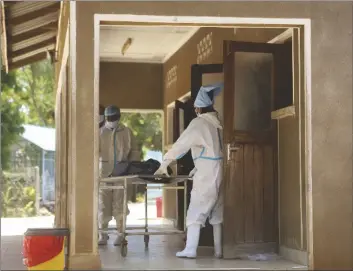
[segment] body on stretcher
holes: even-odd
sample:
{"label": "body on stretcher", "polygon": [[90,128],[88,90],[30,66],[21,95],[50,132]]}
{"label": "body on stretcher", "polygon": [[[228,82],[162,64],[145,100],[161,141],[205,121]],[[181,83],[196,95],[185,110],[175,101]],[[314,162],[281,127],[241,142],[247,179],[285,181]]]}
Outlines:
{"label": "body on stretcher", "polygon": [[[186,236],[186,222],[187,198],[187,183],[190,178],[189,176],[173,176],[169,177],[156,175],[127,175],[123,176],[104,178],[100,179],[99,185],[99,189],[124,189],[123,204],[124,205],[123,212],[122,231],[121,254],[124,258],[127,254],[127,244],[126,237],[134,235],[143,235],[144,237],[145,248],[148,248],[149,240],[149,235],[182,235]],[[183,230],[174,229],[170,230],[165,229],[157,231],[157,227],[148,227],[147,196],[147,190],[155,190],[157,189],[184,190],[184,208],[183,212],[184,216],[184,223]],[[128,201],[127,197],[128,193],[128,185],[135,185],[142,184],[146,185],[151,184],[161,184],[157,186],[150,187],[146,186],[145,195],[145,225],[138,227],[127,227],[126,223],[127,219],[127,213]],[[99,229],[99,232],[110,232],[110,229],[106,230]],[[178,186],[177,183],[183,183],[183,186]],[[133,231],[139,229],[144,230],[139,232]],[[155,230],[152,232],[148,230]]]}

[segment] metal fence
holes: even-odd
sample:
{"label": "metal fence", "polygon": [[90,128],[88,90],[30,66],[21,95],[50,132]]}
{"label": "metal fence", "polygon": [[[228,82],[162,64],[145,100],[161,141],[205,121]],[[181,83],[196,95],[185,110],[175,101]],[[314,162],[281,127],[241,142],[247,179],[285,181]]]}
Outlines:
{"label": "metal fence", "polygon": [[42,192],[41,196],[43,203],[55,202],[55,159],[50,157],[45,157],[42,161],[42,188]]}
{"label": "metal fence", "polygon": [[[43,154],[39,157],[35,159],[30,159],[23,157],[16,157],[11,160],[10,167],[7,171],[5,171],[7,177],[11,179],[11,182],[15,183],[20,180],[26,186],[35,187],[37,191],[38,195],[43,203],[54,202],[55,200],[55,152],[44,152],[43,150]],[[37,173],[36,168],[38,168],[39,173]],[[37,175],[39,175],[39,180],[37,180]]]}

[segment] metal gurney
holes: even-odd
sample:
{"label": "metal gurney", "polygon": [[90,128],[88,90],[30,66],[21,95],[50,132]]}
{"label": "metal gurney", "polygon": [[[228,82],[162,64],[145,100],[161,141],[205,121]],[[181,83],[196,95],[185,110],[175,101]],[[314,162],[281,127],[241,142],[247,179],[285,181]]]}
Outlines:
{"label": "metal gurney", "polygon": [[[144,235],[145,248],[148,248],[149,240],[149,235],[184,235],[185,238],[186,226],[185,221],[187,205],[187,181],[189,180],[189,176],[171,176],[171,177],[152,175],[128,175],[126,176],[112,177],[100,179],[99,189],[123,189],[124,193],[123,206],[124,204],[123,213],[122,231],[121,254],[124,258],[127,254],[127,244],[126,237],[134,235]],[[155,189],[184,189],[184,223],[182,231],[176,229],[165,231],[148,231],[153,228],[148,226],[148,215],[147,194],[148,190],[153,190]],[[129,184],[146,184],[145,197],[145,225],[137,227],[127,227],[126,223],[127,219],[127,213],[128,201],[127,197],[128,193],[127,189]],[[99,232],[108,232],[114,229],[103,230],[99,228]],[[148,187],[147,184],[161,184],[158,186]],[[183,186],[177,186],[176,183],[183,183]],[[137,230],[140,229],[144,231],[132,232],[132,230]]]}

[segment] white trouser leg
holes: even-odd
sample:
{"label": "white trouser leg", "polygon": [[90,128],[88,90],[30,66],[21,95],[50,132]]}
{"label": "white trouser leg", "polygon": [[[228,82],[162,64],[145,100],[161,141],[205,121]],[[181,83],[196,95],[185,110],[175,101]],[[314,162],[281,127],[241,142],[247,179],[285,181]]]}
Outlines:
{"label": "white trouser leg", "polygon": [[222,258],[223,254],[222,253],[222,224],[216,224],[214,225],[213,226],[214,244],[214,254],[216,258]]}
{"label": "white trouser leg", "polygon": [[196,258],[197,254],[197,249],[199,241],[200,231],[201,225],[197,224],[191,224],[187,229],[187,237],[186,246],[184,250],[180,252],[177,253],[176,256],[182,258]]}
{"label": "white trouser leg", "polygon": [[[100,190],[99,193],[99,209],[98,220],[99,228],[104,229],[108,229],[108,224],[112,217],[112,190]],[[99,236],[98,245],[106,245],[109,238],[107,233],[100,233]]]}
{"label": "white trouser leg", "polygon": [[[117,237],[114,242],[114,246],[118,246],[121,244],[123,231],[122,229],[123,227],[123,223],[124,215],[123,217],[124,201],[124,191],[122,190],[115,190],[113,191],[112,202],[112,209],[113,215],[116,221],[117,231]],[[126,217],[130,212],[128,206],[126,206]]]}
{"label": "white trouser leg", "polygon": [[117,229],[117,236],[114,242],[114,246],[119,246],[121,245],[122,237],[122,229],[123,219],[123,215],[121,214],[122,215],[115,216],[116,223]]}

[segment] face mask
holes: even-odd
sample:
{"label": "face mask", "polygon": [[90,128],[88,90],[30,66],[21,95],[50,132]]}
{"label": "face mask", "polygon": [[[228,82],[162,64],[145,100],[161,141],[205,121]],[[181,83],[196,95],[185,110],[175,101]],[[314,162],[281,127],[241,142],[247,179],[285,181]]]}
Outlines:
{"label": "face mask", "polygon": [[111,122],[110,121],[106,121],[105,125],[107,128],[112,130],[116,128],[118,123],[118,120]]}

